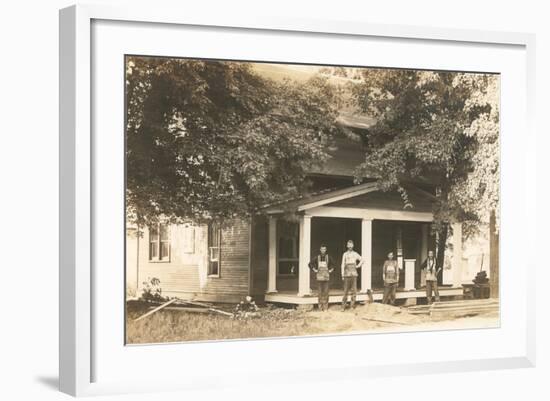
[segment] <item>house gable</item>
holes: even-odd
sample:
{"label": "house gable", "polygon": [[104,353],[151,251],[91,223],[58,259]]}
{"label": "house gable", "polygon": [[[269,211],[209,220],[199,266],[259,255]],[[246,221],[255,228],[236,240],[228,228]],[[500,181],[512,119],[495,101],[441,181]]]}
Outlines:
{"label": "house gable", "polygon": [[340,189],[320,191],[319,193],[295,200],[273,206],[266,209],[267,214],[279,214],[285,211],[293,210],[297,212],[305,212],[322,207],[366,209],[387,210],[409,212],[428,213],[432,213],[432,206],[435,200],[435,196],[414,186],[407,187],[407,193],[410,205],[406,206],[400,194],[396,191],[382,191],[378,188],[378,184],[374,181],[358,185],[354,185]]}
{"label": "house gable", "polygon": [[411,207],[405,207],[403,199],[400,194],[396,191],[385,192],[377,190],[366,192],[360,195],[339,200],[326,204],[335,207],[364,208],[382,210],[404,210],[414,212],[432,212],[433,198],[426,194],[412,188],[407,193]]}

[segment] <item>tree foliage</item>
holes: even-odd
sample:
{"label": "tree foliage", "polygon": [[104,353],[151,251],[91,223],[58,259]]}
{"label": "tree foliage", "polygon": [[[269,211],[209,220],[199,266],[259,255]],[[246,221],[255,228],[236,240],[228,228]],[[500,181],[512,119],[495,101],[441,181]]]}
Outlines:
{"label": "tree foliage", "polygon": [[476,221],[466,221],[467,226],[479,221],[485,224],[489,223],[491,211],[495,214],[497,227],[500,216],[499,200],[500,192],[500,153],[499,130],[500,108],[499,104],[500,88],[500,82],[498,76],[494,75],[485,76],[484,79],[476,79],[476,76],[468,75],[461,75],[459,79],[462,85],[468,85],[471,89],[471,94],[465,106],[465,110],[482,110],[466,129],[465,134],[475,139],[476,146],[471,161],[473,167],[468,172],[466,177],[453,187],[450,196],[455,199],[466,211],[466,215],[475,215]]}
{"label": "tree foliage", "polygon": [[305,83],[276,82],[257,75],[249,63],[139,57],[128,57],[126,75],[126,100],[127,110],[126,133],[127,209],[129,219],[142,224],[154,220],[161,215],[175,219],[223,219],[239,216],[246,216],[263,205],[291,196],[297,196],[307,189],[307,172],[311,165],[327,160],[326,145],[337,128],[335,122],[337,115],[335,93],[326,78],[315,77]]}
{"label": "tree foliage", "polygon": [[475,228],[480,221],[488,221],[489,211],[498,206],[498,75],[408,70],[366,69],[362,71],[362,81],[352,86],[353,99],[361,110],[375,117],[376,123],[364,134],[363,139],[367,149],[365,160],[356,170],[357,178],[368,176],[378,178],[381,190],[397,190],[401,193],[405,207],[411,206],[408,196],[407,183],[425,179],[436,184],[434,211],[435,215],[435,228],[446,236],[448,223],[452,221],[466,222],[466,233]]}

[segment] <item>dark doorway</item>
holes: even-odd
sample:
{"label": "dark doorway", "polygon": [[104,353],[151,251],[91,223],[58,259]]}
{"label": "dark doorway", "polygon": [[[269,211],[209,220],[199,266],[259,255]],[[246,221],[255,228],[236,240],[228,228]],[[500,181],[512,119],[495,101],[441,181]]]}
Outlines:
{"label": "dark doorway", "polygon": [[[348,240],[354,241],[354,250],[361,254],[361,220],[357,219],[318,217],[313,217],[311,224],[311,259],[318,255],[321,244],[327,245],[327,252],[333,259],[335,266],[335,270],[330,279],[330,288],[338,289],[343,287],[341,276],[341,265],[342,255],[346,249],[346,244]],[[311,288],[315,289],[317,284],[314,274],[311,274]],[[358,288],[360,288],[360,283],[361,269],[359,269]]]}
{"label": "dark doorway", "polygon": [[[382,268],[389,252],[394,252],[395,258],[400,261],[407,259],[416,259],[415,274],[415,283],[417,286],[420,281],[420,276],[422,229],[421,230],[422,223],[415,222],[397,221],[373,220],[372,269],[372,284],[373,288],[383,288]],[[403,287],[405,275],[403,270],[401,270],[399,287]],[[405,268],[404,264],[399,267]]]}

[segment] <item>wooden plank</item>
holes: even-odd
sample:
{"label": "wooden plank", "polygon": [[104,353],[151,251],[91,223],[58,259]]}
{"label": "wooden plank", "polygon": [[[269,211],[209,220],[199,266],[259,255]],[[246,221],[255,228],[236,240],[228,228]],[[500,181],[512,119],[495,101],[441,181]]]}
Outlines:
{"label": "wooden plank", "polygon": [[226,312],[218,309],[212,308],[207,309],[212,312],[220,314],[225,316],[232,317],[234,316],[233,313]]}
{"label": "wooden plank", "polygon": [[210,304],[205,303],[196,301],[192,301],[186,300],[178,299],[178,303],[188,304],[191,305],[200,306],[205,308],[209,308],[213,306]]}
{"label": "wooden plank", "polygon": [[361,319],[365,320],[384,323],[402,325],[407,325],[407,323],[400,322],[389,320],[387,320],[377,319],[364,317]]}
{"label": "wooden plank", "polygon": [[459,304],[465,304],[486,303],[497,302],[499,301],[495,299],[486,298],[482,299],[477,299],[459,300],[443,301],[435,302],[431,305],[438,305]]}
{"label": "wooden plank", "polygon": [[210,313],[209,309],[201,308],[186,307],[178,306],[170,306],[163,309],[166,310],[175,311],[179,311],[193,313]]}
{"label": "wooden plank", "polygon": [[489,304],[485,305],[481,305],[461,306],[459,305],[455,306],[439,307],[435,308],[431,308],[430,310],[435,311],[454,310],[463,309],[487,308],[494,308],[498,309],[499,305],[498,304],[492,305],[487,305]]}
{"label": "wooden plank", "polygon": [[134,321],[138,321],[155,313],[169,305],[177,301],[176,297],[166,302],[154,309],[135,319]]}
{"label": "wooden plank", "polygon": [[187,301],[176,298],[174,298],[169,301],[150,311],[134,320],[134,321],[138,321],[158,311],[167,307],[167,306],[177,302],[179,304],[186,304],[196,306],[195,308],[191,307],[176,306],[168,308],[168,310],[179,310],[191,312],[204,313],[212,312],[220,314],[226,316],[233,316],[233,313],[228,312],[212,307],[212,305],[200,302],[194,301]]}
{"label": "wooden plank", "polygon": [[233,316],[233,314],[228,312],[223,311],[212,307],[211,305],[200,302],[195,301],[191,301],[179,300],[180,303],[186,304],[199,306],[208,310],[209,311],[227,316]]}
{"label": "wooden plank", "polygon": [[498,309],[498,304],[496,305],[482,305],[462,306],[451,306],[443,308],[432,308],[429,310],[436,311],[454,310],[465,309],[476,309],[489,308],[493,308]]}
{"label": "wooden plank", "polygon": [[432,319],[450,318],[454,318],[468,316],[472,316],[496,312],[498,312],[494,310],[462,310],[458,311],[450,311],[452,312],[446,311],[432,312],[430,315]]}
{"label": "wooden plank", "polygon": [[452,301],[435,303],[430,305],[420,305],[407,308],[408,312],[415,315],[443,315],[447,313],[451,315],[466,314],[470,313],[475,314],[491,312],[495,312],[499,310],[499,301],[494,299],[480,299],[478,300]]}
{"label": "wooden plank", "polygon": [[199,301],[209,303],[224,303],[235,304],[241,301],[247,294],[245,290],[238,292],[233,293],[223,292],[216,292],[212,291],[206,292],[189,292],[183,291],[173,290],[164,292],[164,294],[171,296],[177,297],[181,300],[186,300]]}
{"label": "wooden plank", "polygon": [[417,305],[408,307],[408,310],[415,310],[435,308],[439,308],[452,307],[466,305],[498,305],[499,301],[495,299],[481,299],[477,300],[452,301],[438,302],[429,305]]}
{"label": "wooden plank", "polygon": [[432,313],[454,312],[457,311],[470,311],[489,310],[489,311],[493,310],[497,311],[499,309],[498,308],[491,306],[487,306],[485,307],[460,307],[454,308],[436,309],[432,309],[431,312]]}
{"label": "wooden plank", "polygon": [[497,307],[499,306],[498,302],[497,304],[487,304],[467,305],[449,305],[442,307],[443,306],[436,307],[432,307],[431,310],[442,310],[453,309],[468,308],[472,308],[493,307]]}

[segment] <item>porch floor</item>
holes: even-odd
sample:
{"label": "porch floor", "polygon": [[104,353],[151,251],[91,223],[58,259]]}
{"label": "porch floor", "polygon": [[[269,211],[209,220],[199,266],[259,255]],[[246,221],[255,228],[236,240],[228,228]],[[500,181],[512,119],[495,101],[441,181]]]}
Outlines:
{"label": "porch floor", "polygon": [[[299,296],[295,291],[279,291],[275,293],[267,293],[264,301],[269,302],[301,305],[310,304],[316,304],[318,300],[317,295],[317,291],[313,290],[309,296]],[[403,289],[397,289],[396,299],[418,298],[422,298],[426,296],[425,287],[407,291]],[[463,287],[439,286],[439,292],[440,296],[455,296],[463,294]],[[342,299],[343,293],[343,289],[331,289],[329,292],[329,303],[340,303]],[[373,300],[383,300],[383,289],[372,289]],[[368,300],[368,294],[358,291],[356,301],[364,301]]]}

